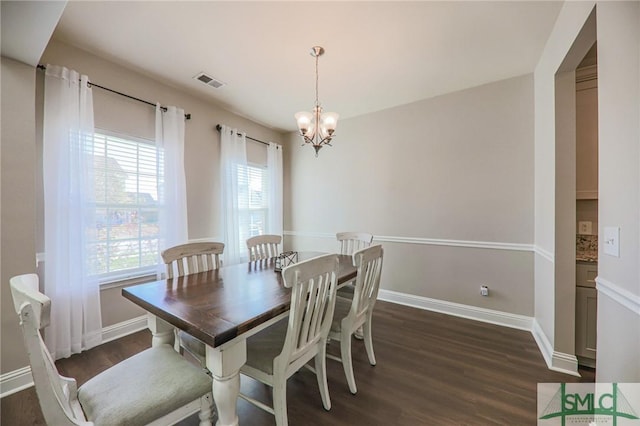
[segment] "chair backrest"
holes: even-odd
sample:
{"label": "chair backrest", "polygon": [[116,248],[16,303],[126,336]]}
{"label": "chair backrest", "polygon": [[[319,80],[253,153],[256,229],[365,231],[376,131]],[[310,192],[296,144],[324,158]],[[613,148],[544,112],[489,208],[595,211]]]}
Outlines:
{"label": "chair backrest", "polygon": [[52,358],[42,338],[40,330],[50,324],[51,300],[39,291],[39,282],[37,274],[26,274],[14,277],[10,279],[11,292],[15,309],[20,321],[20,325],[28,355],[36,391],[45,420],[47,424],[64,426],[69,425],[88,425],[93,423],[87,423],[77,398],[77,386],[74,379],[67,378],[59,375]]}
{"label": "chair backrest", "polygon": [[348,316],[360,323],[364,319],[366,315],[370,315],[377,298],[379,288],[383,259],[383,250],[382,245],[376,245],[356,251],[352,256],[353,264],[357,269],[357,273],[351,309]]}
{"label": "chair backrest", "polygon": [[351,255],[356,251],[370,246],[373,239],[373,235],[368,233],[360,232],[341,232],[336,234],[336,238],[340,243],[340,254]]}
{"label": "chair backrest", "polygon": [[249,261],[261,260],[266,259],[273,258],[279,255],[279,249],[278,247],[282,240],[281,235],[258,235],[250,238],[246,240],[247,247],[248,249]]}
{"label": "chair backrest", "polygon": [[175,246],[164,250],[161,254],[167,269],[167,278],[177,277],[217,269],[221,266],[219,256],[224,252],[224,243],[216,242],[196,242]]}
{"label": "chair backrest", "polygon": [[287,333],[282,351],[274,361],[274,368],[289,372],[296,371],[318,352],[321,339],[326,338],[329,332],[335,307],[337,285],[338,259],[335,254],[329,254],[291,265],[283,269],[282,274],[285,287],[292,288],[292,292]]}

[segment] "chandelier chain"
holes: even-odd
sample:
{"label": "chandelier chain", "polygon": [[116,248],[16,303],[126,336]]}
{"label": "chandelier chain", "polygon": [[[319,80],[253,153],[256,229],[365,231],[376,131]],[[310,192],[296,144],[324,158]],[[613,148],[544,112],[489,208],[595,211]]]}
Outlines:
{"label": "chandelier chain", "polygon": [[318,82],[319,78],[318,67],[318,63],[319,55],[316,55],[315,60],[316,64],[315,69],[316,76],[315,74],[316,79],[316,83],[315,90],[316,97],[315,102],[316,106],[319,106],[319,102],[318,87],[319,83]]}

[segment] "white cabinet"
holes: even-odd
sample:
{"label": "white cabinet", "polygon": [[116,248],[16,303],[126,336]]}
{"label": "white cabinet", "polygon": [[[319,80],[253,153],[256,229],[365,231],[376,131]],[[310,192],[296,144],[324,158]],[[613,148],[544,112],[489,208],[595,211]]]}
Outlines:
{"label": "white cabinet", "polygon": [[597,292],[596,288],[577,287],[576,296],[576,356],[583,358],[578,360],[582,364],[589,365],[591,359],[595,365],[596,353],[597,327]]}
{"label": "white cabinet", "polygon": [[597,276],[597,263],[589,262],[590,263],[584,262],[586,263],[576,263],[576,287],[588,287],[595,288],[595,280]]}
{"label": "white cabinet", "polygon": [[597,264],[593,263],[577,263],[576,268],[576,333],[575,337],[576,349],[576,355],[578,358],[579,364],[588,366],[595,367],[597,334],[597,291],[595,287],[595,279],[597,275]]}
{"label": "white cabinet", "polygon": [[598,97],[596,68],[594,66],[582,68],[576,71],[576,190],[576,199],[598,199]]}

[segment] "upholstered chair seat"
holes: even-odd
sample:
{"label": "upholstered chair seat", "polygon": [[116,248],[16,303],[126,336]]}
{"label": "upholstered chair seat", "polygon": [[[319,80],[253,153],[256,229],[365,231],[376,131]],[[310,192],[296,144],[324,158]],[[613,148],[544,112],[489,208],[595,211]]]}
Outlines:
{"label": "upholstered chair seat", "polygon": [[106,370],[88,381],[78,388],[78,399],[88,419],[94,422],[94,426],[125,426],[146,425],[158,418],[170,413],[176,407],[183,406],[212,390],[212,380],[198,368],[182,357],[178,356],[170,345],[162,345],[144,351]]}

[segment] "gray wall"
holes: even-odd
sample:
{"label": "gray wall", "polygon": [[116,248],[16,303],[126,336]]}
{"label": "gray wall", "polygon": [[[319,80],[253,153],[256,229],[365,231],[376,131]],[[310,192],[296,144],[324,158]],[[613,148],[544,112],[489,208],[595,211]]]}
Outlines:
{"label": "gray wall", "polygon": [[[317,159],[310,147],[301,148],[299,137],[291,133],[285,160],[285,230],[289,231],[286,240],[289,247],[299,249],[318,247],[336,251],[335,232],[357,229],[373,233],[385,246],[385,264],[381,286],[388,290],[529,316],[533,315],[533,126],[533,75],[525,75],[339,122],[333,147],[322,148]],[[498,243],[504,249],[515,243],[517,250],[472,247],[481,242]],[[479,297],[480,284],[489,285],[492,297]]]}
{"label": "gray wall", "polygon": [[[598,329],[597,380],[605,382],[640,382],[640,162],[640,2],[598,2],[597,11],[598,37],[599,145],[599,241],[603,241],[603,226],[620,226],[620,257],[614,257],[604,254],[600,243],[598,274]],[[613,299],[610,289],[622,291],[627,297]]]}
{"label": "gray wall", "polygon": [[[598,93],[599,129],[598,234],[599,238],[597,380],[601,382],[640,382],[640,376],[640,242],[640,96],[640,3],[636,2],[568,2],[564,4],[535,72],[535,208],[536,212],[535,231],[536,257],[535,266],[536,320],[551,346],[550,351],[573,355],[573,328],[566,325],[574,319],[574,312],[564,305],[574,283],[558,280],[564,273],[567,247],[561,242],[563,231],[560,226],[575,228],[562,220],[575,208],[567,203],[558,203],[558,194],[566,190],[561,177],[556,175],[563,169],[564,146],[557,146],[567,139],[557,127],[565,125],[563,115],[556,110],[556,100],[563,95],[558,85],[563,73],[575,67],[591,45],[597,34],[598,50]],[[603,229],[608,226],[620,226],[620,257],[612,257],[603,253]],[[593,20],[594,5],[597,19]]]}
{"label": "gray wall", "polygon": [[35,92],[35,68],[3,57],[1,61],[1,112],[2,110],[0,180],[1,184],[0,217],[1,251],[0,264],[1,328],[2,342],[0,354],[2,373],[15,370],[27,365],[26,353],[12,301],[9,284],[9,279],[14,275],[36,272],[35,255],[35,112],[34,104]]}
{"label": "gray wall", "polygon": [[[548,364],[554,368],[577,372],[574,343],[575,327],[575,115],[575,79],[572,73],[593,43],[585,33],[581,39],[580,34],[593,9],[594,2],[566,2],[561,11],[534,73],[535,111],[535,271],[535,318],[537,325],[536,334]],[[573,62],[573,67],[567,65],[567,57]],[[568,69],[562,69],[563,63]]]}
{"label": "gray wall", "polygon": [[[43,250],[42,217],[41,123],[42,117],[42,88],[43,74],[31,67],[2,57],[2,217],[2,331],[2,373],[18,369],[28,364],[17,322],[11,303],[8,281],[11,276],[27,272],[36,272],[35,255]],[[218,238],[221,234],[219,227],[219,134],[215,129],[216,124],[224,124],[241,129],[254,138],[281,143],[284,135],[227,111],[209,102],[153,80],[141,74],[68,45],[52,41],[46,49],[41,62],[62,65],[88,75],[96,83],[140,98],[166,105],[177,105],[192,115],[192,119],[186,122],[185,153],[189,231],[189,239]],[[97,127],[121,133],[150,138],[154,136],[154,108],[94,88],[94,102],[95,122]],[[101,290],[101,304],[104,328],[142,315],[144,311],[122,297],[120,287]],[[258,163],[265,162],[264,146],[248,142],[250,159]]]}

